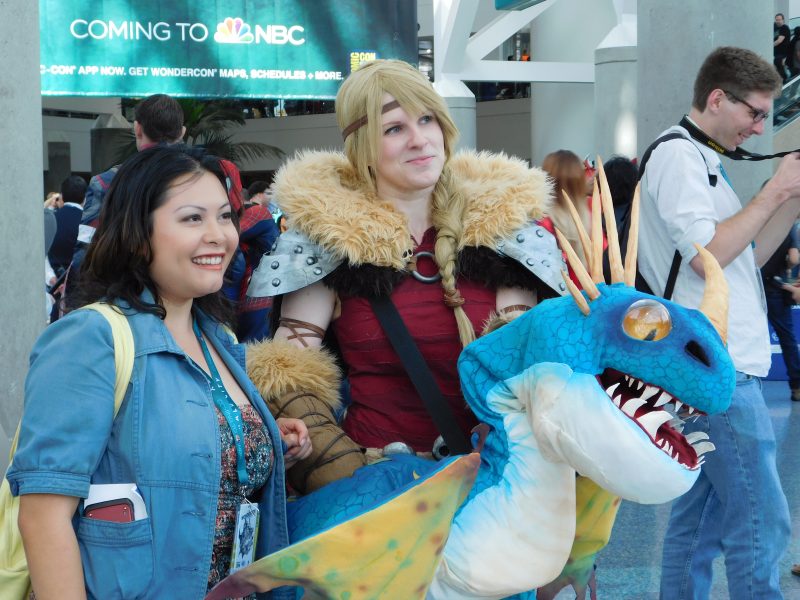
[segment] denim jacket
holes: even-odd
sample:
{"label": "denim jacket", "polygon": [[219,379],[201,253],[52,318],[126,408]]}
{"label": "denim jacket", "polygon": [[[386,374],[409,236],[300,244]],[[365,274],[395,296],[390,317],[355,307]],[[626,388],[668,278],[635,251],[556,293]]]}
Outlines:
{"label": "denim jacket", "polygon": [[[75,516],[74,521],[89,599],[201,599],[205,595],[213,545],[221,469],[220,431],[207,379],[178,346],[161,320],[152,314],[134,313],[128,317],[135,341],[135,360],[130,385],[116,420],[112,417],[115,373],[112,334],[107,321],[95,311],[76,311],[46,328],[33,349],[25,390],[25,406],[18,450],[7,476],[14,494],[48,493],[86,498],[90,484],[135,482],[146,504],[148,518],[128,523],[114,523]],[[261,516],[257,545],[258,558],[289,545],[286,521],[284,466],[278,427],[244,369],[244,347],[233,343],[221,326],[198,311],[198,323],[267,425],[276,452],[273,471],[258,500]],[[294,597],[286,587],[262,598]],[[146,292],[142,298],[153,301]]]}

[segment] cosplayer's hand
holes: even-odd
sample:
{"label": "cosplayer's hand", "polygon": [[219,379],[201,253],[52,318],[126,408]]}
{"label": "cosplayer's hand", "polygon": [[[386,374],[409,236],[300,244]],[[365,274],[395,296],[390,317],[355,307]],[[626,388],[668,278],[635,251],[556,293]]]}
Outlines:
{"label": "cosplayer's hand", "polygon": [[285,467],[288,469],[297,462],[310,456],[312,450],[312,446],[306,425],[301,419],[291,418],[277,418],[276,422],[279,428],[282,440],[286,446],[286,450],[284,456]]}

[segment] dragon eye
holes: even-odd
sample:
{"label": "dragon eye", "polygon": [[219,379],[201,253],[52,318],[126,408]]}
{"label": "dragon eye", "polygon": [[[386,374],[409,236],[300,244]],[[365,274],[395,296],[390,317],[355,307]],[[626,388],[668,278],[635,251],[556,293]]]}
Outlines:
{"label": "dragon eye", "polygon": [[628,309],[623,319],[623,329],[628,336],[641,341],[656,341],[662,339],[668,335],[672,328],[671,318],[669,312],[665,306],[657,301],[649,299],[635,301]]}

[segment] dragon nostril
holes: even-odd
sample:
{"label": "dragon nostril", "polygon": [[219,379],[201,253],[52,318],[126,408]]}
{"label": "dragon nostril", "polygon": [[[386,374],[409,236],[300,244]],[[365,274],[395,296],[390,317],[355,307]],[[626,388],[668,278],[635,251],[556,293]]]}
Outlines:
{"label": "dragon nostril", "polygon": [[690,341],[685,347],[686,353],[700,362],[707,367],[710,367],[710,361],[706,353],[700,344],[694,341]]}

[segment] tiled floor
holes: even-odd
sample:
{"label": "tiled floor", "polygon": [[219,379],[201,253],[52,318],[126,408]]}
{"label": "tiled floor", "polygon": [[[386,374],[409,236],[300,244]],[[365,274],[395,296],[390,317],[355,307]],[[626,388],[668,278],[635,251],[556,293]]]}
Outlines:
{"label": "tiled floor", "polygon": [[[659,587],[661,547],[671,505],[645,506],[625,502],[621,507],[609,545],[601,553],[598,560],[598,600],[657,600]],[[800,578],[791,574],[789,569],[793,562],[800,562],[800,403],[790,401],[786,382],[764,382],[764,394],[771,413],[778,443],[778,468],[791,512],[793,533],[791,545],[781,564],[781,587],[786,600],[800,600]],[[715,600],[728,599],[726,579],[722,559],[718,558],[714,565],[714,583],[711,598]],[[558,600],[575,597],[562,591]]]}

